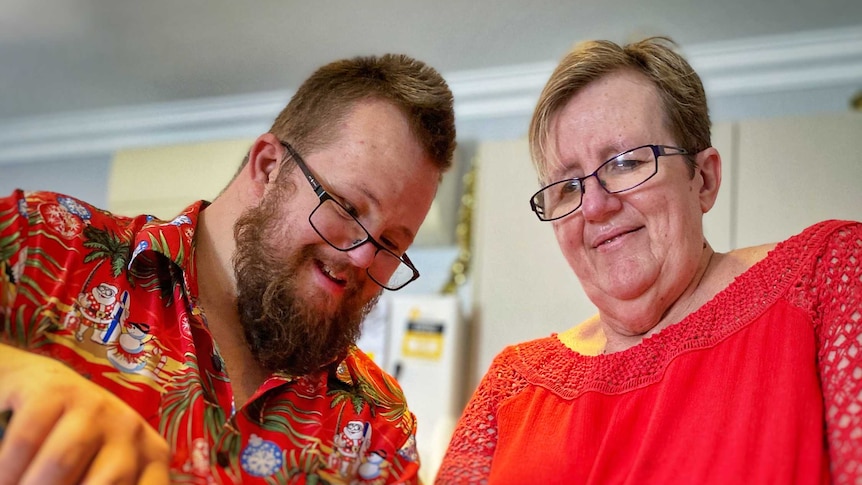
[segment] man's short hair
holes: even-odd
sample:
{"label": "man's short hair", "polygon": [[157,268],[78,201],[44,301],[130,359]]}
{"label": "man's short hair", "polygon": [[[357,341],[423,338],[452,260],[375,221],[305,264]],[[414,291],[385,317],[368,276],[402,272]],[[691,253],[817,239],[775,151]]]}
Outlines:
{"label": "man's short hair", "polygon": [[455,122],[452,93],[441,75],[433,68],[406,55],[388,54],[380,56],[358,57],[336,61],[319,68],[298,89],[288,104],[277,117],[269,131],[281,139],[287,141],[302,154],[326,147],[339,136],[337,124],[349,114],[357,102],[368,99],[380,99],[390,102],[404,113],[419,144],[442,172],[450,167],[455,146]]}

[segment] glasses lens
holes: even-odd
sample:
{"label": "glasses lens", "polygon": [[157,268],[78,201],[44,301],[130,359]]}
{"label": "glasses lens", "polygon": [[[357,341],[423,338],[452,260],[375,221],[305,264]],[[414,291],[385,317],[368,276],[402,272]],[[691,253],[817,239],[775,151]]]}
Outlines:
{"label": "glasses lens", "polygon": [[656,173],[657,169],[656,157],[650,145],[625,152],[606,162],[599,168],[597,175],[602,184],[609,193],[616,193],[631,189],[646,181]]}
{"label": "glasses lens", "polygon": [[402,261],[399,257],[385,249],[381,249],[377,253],[374,261],[368,269],[368,274],[379,284],[391,290],[399,289],[415,279],[416,274],[412,268]]}
{"label": "glasses lens", "polygon": [[581,205],[582,191],[582,183],[576,179],[570,179],[557,182],[546,187],[535,195],[533,201],[535,206],[541,209],[540,218],[544,220],[552,220],[563,216],[577,209]]}
{"label": "glasses lens", "polygon": [[324,240],[334,247],[341,250],[347,250],[357,246],[362,243],[368,238],[368,234],[355,218],[350,215],[343,206],[331,199],[327,199],[320,204],[311,215],[309,219],[313,227]]}
{"label": "glasses lens", "polygon": [[[326,199],[312,213],[309,219],[313,228],[327,243],[340,250],[350,250],[368,241],[369,235],[359,222],[346,211],[343,206],[332,199]],[[379,249],[376,253],[375,258],[367,271],[373,280],[380,285],[391,290],[398,290],[418,277],[417,272],[393,253],[385,249]]]}

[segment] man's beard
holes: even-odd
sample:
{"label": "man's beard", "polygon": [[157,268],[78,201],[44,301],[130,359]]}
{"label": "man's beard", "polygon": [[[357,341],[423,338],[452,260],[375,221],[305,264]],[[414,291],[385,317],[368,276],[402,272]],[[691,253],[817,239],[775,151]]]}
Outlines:
{"label": "man's beard", "polygon": [[351,279],[343,294],[343,301],[333,313],[327,315],[324,304],[317,308],[311,302],[300,298],[296,275],[301,266],[314,260],[314,247],[306,247],[285,258],[279,257],[279,252],[270,242],[281,240],[283,235],[291,230],[278,227],[281,206],[286,203],[286,187],[277,187],[266,195],[259,206],[248,209],[237,221],[235,227],[236,249],[233,259],[237,285],[237,307],[246,342],[258,363],[266,370],[282,372],[298,376],[310,373],[332,362],[345,353],[358,337],[362,321],[379,297],[379,293],[368,303],[363,302],[357,280]]}

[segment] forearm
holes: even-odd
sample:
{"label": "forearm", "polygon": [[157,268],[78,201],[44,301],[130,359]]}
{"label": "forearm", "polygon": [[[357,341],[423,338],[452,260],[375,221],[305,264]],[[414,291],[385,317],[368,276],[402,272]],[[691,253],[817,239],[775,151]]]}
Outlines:
{"label": "forearm", "polygon": [[862,404],[862,354],[860,344],[862,339],[862,267],[859,263],[862,258],[862,226],[855,225],[843,228],[834,234],[830,244],[820,257],[812,286],[819,293],[814,307],[818,330],[819,354],[818,364],[823,388],[828,449],[832,465],[833,479],[836,483],[854,483],[862,477],[862,442],[857,433],[862,427],[862,417],[858,412]]}
{"label": "forearm", "polygon": [[468,404],[456,427],[436,478],[435,483],[441,485],[468,483],[481,483],[487,477],[491,467],[493,455],[496,445],[495,423],[489,422],[488,417],[494,415],[496,411],[489,409],[488,402],[477,398],[481,387]]}

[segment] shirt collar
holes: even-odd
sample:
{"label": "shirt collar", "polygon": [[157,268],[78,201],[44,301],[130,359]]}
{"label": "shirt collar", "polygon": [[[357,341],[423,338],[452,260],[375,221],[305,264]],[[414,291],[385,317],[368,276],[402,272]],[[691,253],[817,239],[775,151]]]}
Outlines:
{"label": "shirt collar", "polygon": [[134,249],[128,264],[129,274],[136,279],[144,277],[151,272],[141,270],[156,263],[158,255],[177,265],[187,274],[186,279],[193,281],[194,265],[193,253],[195,232],[200,212],[210,203],[202,200],[190,205],[170,221],[164,221],[148,215],[144,224],[134,237]]}

